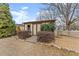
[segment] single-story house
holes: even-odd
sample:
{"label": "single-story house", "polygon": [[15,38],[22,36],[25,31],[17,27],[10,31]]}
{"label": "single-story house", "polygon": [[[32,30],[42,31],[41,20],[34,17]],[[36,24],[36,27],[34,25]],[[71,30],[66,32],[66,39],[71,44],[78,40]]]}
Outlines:
{"label": "single-story house", "polygon": [[41,31],[41,25],[44,24],[55,23],[55,20],[41,20],[43,21],[38,21],[26,22],[23,23],[24,27],[24,30],[29,31],[31,31],[31,35],[36,35],[37,33],[37,32]]}

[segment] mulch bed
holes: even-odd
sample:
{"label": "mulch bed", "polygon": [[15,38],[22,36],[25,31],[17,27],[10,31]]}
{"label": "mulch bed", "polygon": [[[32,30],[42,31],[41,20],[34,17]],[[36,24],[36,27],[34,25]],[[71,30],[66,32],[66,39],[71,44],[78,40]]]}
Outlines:
{"label": "mulch bed", "polygon": [[42,42],[51,43],[49,42],[55,41],[54,34],[54,32],[42,31],[40,32],[38,32],[37,35],[37,41]]}
{"label": "mulch bed", "polygon": [[25,39],[31,37],[31,35],[29,31],[21,31],[17,33],[18,37],[21,39]]}

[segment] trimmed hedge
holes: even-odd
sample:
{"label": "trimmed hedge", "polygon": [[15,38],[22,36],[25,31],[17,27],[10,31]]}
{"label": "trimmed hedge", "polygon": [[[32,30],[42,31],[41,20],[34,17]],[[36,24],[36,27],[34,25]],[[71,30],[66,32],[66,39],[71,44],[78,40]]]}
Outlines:
{"label": "trimmed hedge", "polygon": [[21,39],[25,39],[31,37],[31,35],[29,31],[21,31],[17,32],[18,37]]}
{"label": "trimmed hedge", "polygon": [[55,39],[54,38],[54,32],[44,31],[40,31],[42,32],[38,32],[37,35],[38,38],[37,39],[38,42],[44,42],[49,43],[53,41],[53,43]]}
{"label": "trimmed hedge", "polygon": [[52,31],[52,33],[55,29],[55,25],[53,24],[45,24],[41,25],[41,31]]}
{"label": "trimmed hedge", "polygon": [[40,42],[44,42],[48,43],[53,41],[54,43],[55,39],[54,36],[55,38],[54,34],[55,26],[54,24],[44,24],[42,25],[41,26],[41,31],[37,33],[37,41]]}

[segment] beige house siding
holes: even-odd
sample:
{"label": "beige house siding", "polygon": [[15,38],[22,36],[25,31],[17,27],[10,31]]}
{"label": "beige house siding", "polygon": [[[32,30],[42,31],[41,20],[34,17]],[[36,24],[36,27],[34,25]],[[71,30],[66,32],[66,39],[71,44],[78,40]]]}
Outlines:
{"label": "beige house siding", "polygon": [[24,29],[23,25],[22,27],[21,25],[20,30],[22,30],[23,32]]}
{"label": "beige house siding", "polygon": [[41,24],[45,24],[47,23],[43,23]]}
{"label": "beige house siding", "polygon": [[24,30],[24,26],[21,24],[19,24],[15,26],[17,27],[15,28],[19,27],[22,32]]}
{"label": "beige house siding", "polygon": [[37,32],[41,31],[40,27],[41,29],[41,24],[25,24],[25,29],[27,32],[27,26],[30,25],[31,33],[31,35],[36,35]]}
{"label": "beige house siding", "polygon": [[30,24],[31,32],[31,36],[32,34],[32,28],[33,30],[32,25],[34,24]]}
{"label": "beige house siding", "polygon": [[41,24],[37,24],[37,32],[41,31],[41,30],[40,27],[41,29]]}
{"label": "beige house siding", "polygon": [[36,24],[33,24],[33,28],[34,26],[33,31],[34,33],[32,34],[36,35]]}
{"label": "beige house siding", "polygon": [[25,29],[27,32],[27,24],[25,24]]}

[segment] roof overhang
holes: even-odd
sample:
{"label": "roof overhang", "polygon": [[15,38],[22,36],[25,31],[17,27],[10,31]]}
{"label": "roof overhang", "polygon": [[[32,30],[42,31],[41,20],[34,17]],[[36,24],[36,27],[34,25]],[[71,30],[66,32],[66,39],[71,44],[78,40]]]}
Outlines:
{"label": "roof overhang", "polygon": [[32,24],[39,23],[50,22],[55,22],[55,20],[39,20],[41,21],[37,21],[25,22],[22,24],[27,24],[31,23]]}

